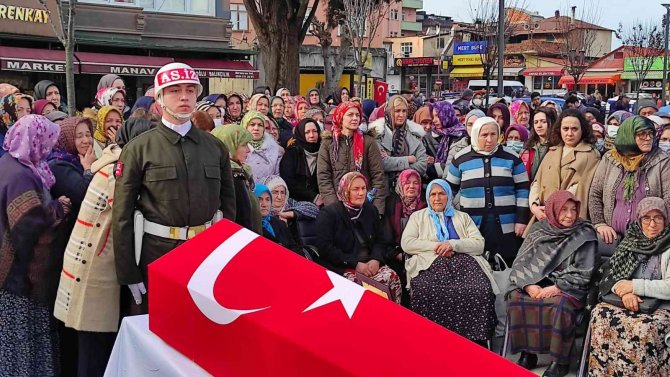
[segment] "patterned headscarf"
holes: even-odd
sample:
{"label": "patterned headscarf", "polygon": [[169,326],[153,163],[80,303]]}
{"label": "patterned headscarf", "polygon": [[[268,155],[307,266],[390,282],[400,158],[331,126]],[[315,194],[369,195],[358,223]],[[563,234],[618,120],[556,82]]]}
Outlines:
{"label": "patterned headscarf", "polygon": [[198,111],[202,111],[206,112],[212,107],[214,107],[214,103],[211,102],[207,100],[201,100],[196,103],[195,110]]}
{"label": "patterned headscarf", "polygon": [[[426,191],[426,201],[428,204],[428,211],[436,231],[437,240],[441,242],[451,239],[447,225],[448,217],[453,217],[455,214],[455,210],[453,206],[453,196],[452,191],[448,183],[442,179],[435,179],[428,184]],[[445,208],[442,212],[438,212],[433,209],[430,204],[430,193],[434,185],[440,186],[445,192],[448,200]]]}
{"label": "patterned headscarf", "polygon": [[[403,208],[403,214],[406,218],[413,213],[417,208],[420,202],[421,186],[421,176],[416,170],[412,169],[406,169],[401,172],[396,183],[395,191],[400,197]],[[419,183],[419,187],[417,189],[417,195],[413,198],[407,197],[404,191],[404,187],[408,180],[412,176],[416,177]]]}
{"label": "patterned headscarf", "polygon": [[99,90],[105,88],[112,87],[112,85],[117,79],[121,79],[118,75],[114,74],[107,74],[103,76],[102,76],[98,83],[97,88]]}
{"label": "patterned headscarf", "polygon": [[257,111],[256,107],[258,102],[261,98],[264,98],[268,100],[268,108],[270,111],[270,104],[269,99],[265,94],[259,93],[258,94],[254,94],[250,99],[247,108],[248,111]]}
{"label": "patterned headscarf", "polygon": [[126,96],[125,91],[114,87],[110,87],[108,88],[104,88],[99,90],[96,94],[96,102],[95,107],[100,110],[104,106],[112,106],[112,100],[115,94],[119,92],[123,94],[125,100]]}
{"label": "patterned headscarf", "polygon": [[258,111],[252,110],[254,111],[248,111],[242,119],[241,124],[242,127],[247,128],[252,119],[256,119],[260,120],[263,126],[264,131],[259,140],[254,140],[252,134],[252,140],[248,143],[254,148],[252,149],[257,150],[261,148],[264,140],[265,132],[265,116]]}
{"label": "patterned headscarf", "polygon": [[108,138],[105,131],[105,121],[107,116],[110,111],[114,111],[123,119],[122,115],[118,109],[110,105],[106,105],[99,109],[96,116],[96,128],[94,134],[94,139],[102,143],[108,143]]}
{"label": "patterned headscarf", "polygon": [[289,116],[284,116],[285,120],[292,124],[296,122],[295,105],[297,98],[301,98],[299,97],[287,97],[287,99],[283,102],[286,106],[288,103],[291,113]]}
{"label": "patterned headscarf", "polygon": [[[338,200],[342,202],[347,209],[355,211],[359,211],[363,207],[359,207],[353,204],[350,199],[350,191],[352,183],[355,179],[360,178],[364,180],[366,184],[366,188],[368,183],[366,177],[362,173],[356,172],[348,172],[341,178],[338,187],[337,192],[337,196]],[[360,215],[360,213],[353,217],[356,218]]]}
{"label": "patterned headscarf", "polygon": [[510,126],[511,122],[510,118],[511,118],[510,110],[509,109],[505,104],[501,103],[497,103],[490,106],[487,112],[488,117],[493,117],[493,110],[497,109],[501,111],[503,118],[503,125],[502,127],[503,131],[507,129]]}
{"label": "patterned headscarf", "polygon": [[[478,118],[473,125],[471,133],[471,143],[472,149],[476,152],[480,154],[487,155],[491,155],[497,151],[499,144],[490,152],[481,151],[478,144],[478,140],[479,134],[484,125],[493,124],[498,128],[498,133],[500,136],[500,128],[498,123],[493,118],[489,117]],[[500,138],[497,138],[498,142],[499,142]]]}
{"label": "patterned headscarf", "polygon": [[55,179],[46,161],[47,157],[52,150],[58,139],[60,133],[60,129],[58,125],[50,121],[44,116],[31,114],[23,117],[16,122],[7,132],[3,145],[3,149],[10,155],[15,158],[22,164],[30,168],[35,175],[39,177],[46,189],[50,189],[55,184]]}
{"label": "patterned headscarf", "polygon": [[0,97],[3,97],[11,94],[15,94],[20,92],[20,90],[16,87],[10,84],[4,83],[0,83]]}
{"label": "patterned headscarf", "polygon": [[307,115],[305,114],[307,113],[303,114],[303,118],[298,118],[298,109],[301,104],[306,104],[309,109],[309,105],[308,101],[301,97],[297,97],[297,98],[293,106],[293,114],[295,118],[294,126]]}
{"label": "patterned headscarf", "polygon": [[467,133],[464,125],[460,123],[450,102],[444,101],[439,101],[433,105],[433,109],[432,114],[437,116],[440,120],[442,126],[439,130],[433,123],[431,131],[442,136],[436,153],[435,160],[440,163],[445,163],[448,157],[450,139],[455,138],[460,138]]}
{"label": "patterned headscarf", "polygon": [[513,102],[510,106],[510,111],[511,119],[512,123],[518,123],[518,119],[517,118],[518,114],[522,107],[523,107],[527,108],[525,109],[530,112],[530,108],[526,102],[521,100],[518,100]]}
{"label": "patterned headscarf", "polygon": [[[228,95],[225,112],[224,119],[224,124],[240,124],[241,120],[245,116],[244,107],[244,100],[241,95],[236,93],[233,93]],[[233,117],[230,113],[230,101],[233,97],[238,98],[240,103],[241,111],[239,116]]]}
{"label": "patterned headscarf", "polygon": [[[562,208],[569,200],[576,204],[577,214],[580,212],[581,205],[581,201],[568,191],[561,190],[555,192],[546,200],[545,205],[547,221],[554,227],[560,229],[566,229],[566,227],[560,224],[559,219],[560,212]],[[582,220],[577,218],[575,224]]]}
{"label": "patterned headscarf", "polygon": [[92,135],[93,133],[93,123],[90,118],[78,117],[69,117],[60,122],[59,124],[61,132],[56,145],[53,149],[47,160],[51,161],[53,159],[65,161],[74,166],[79,172],[83,174],[84,170],[79,158],[79,153],[76,147],[76,127],[82,123],[86,124]]}
{"label": "patterned headscarf", "polygon": [[[622,164],[625,171],[624,182],[624,199],[631,200],[637,187],[637,181],[635,178],[635,173],[639,168],[645,156],[639,148],[635,140],[635,135],[639,132],[647,130],[655,132],[655,127],[652,121],[644,117],[638,116],[633,116],[628,118],[621,123],[614,142],[615,149],[610,150],[611,157]],[[652,140],[652,146],[657,144]]]}
{"label": "patterned headscarf", "polygon": [[278,187],[282,187],[285,189],[285,193],[284,200],[281,207],[275,208],[273,203],[271,210],[272,214],[276,215],[286,210],[287,205],[289,196],[289,192],[288,187],[286,183],[283,178],[278,175],[270,175],[264,179],[263,183],[268,187],[270,191],[274,191]]}
{"label": "patterned headscarf", "polygon": [[[358,103],[349,101],[339,104],[333,114],[333,121],[332,134],[333,138],[331,158],[331,162],[335,164],[338,158],[339,150],[339,141],[342,135],[342,129],[343,119],[346,112],[351,109],[354,108],[358,110],[359,114],[362,114],[362,109]],[[362,169],[364,154],[364,137],[362,131],[359,129],[353,133],[353,154],[356,170],[359,173]]]}
{"label": "patterned headscarf", "polygon": [[10,128],[11,128],[18,119],[16,107],[19,100],[23,98],[27,99],[32,109],[33,99],[31,96],[19,93],[15,94],[10,94],[1,98],[0,99],[0,132],[4,133]]}
{"label": "patterned headscarf", "polygon": [[318,114],[322,114],[323,119],[325,120],[326,114],[324,110],[319,107],[310,107],[306,112],[302,120],[300,121],[307,119],[313,119],[314,115]]}
{"label": "patterned headscarf", "polygon": [[[265,193],[269,195],[270,204],[272,209],[272,194],[270,190],[267,185],[261,184],[256,184],[254,190],[255,195],[260,199],[261,195]],[[275,237],[275,232],[270,221],[272,212],[271,210],[268,214],[262,217],[262,226],[264,230],[274,237]]]}

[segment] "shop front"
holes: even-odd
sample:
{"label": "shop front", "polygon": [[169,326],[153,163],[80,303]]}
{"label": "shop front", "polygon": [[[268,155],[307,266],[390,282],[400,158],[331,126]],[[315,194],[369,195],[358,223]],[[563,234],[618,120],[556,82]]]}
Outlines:
{"label": "shop front", "polygon": [[485,41],[481,42],[460,42],[454,44],[452,60],[452,64],[453,68],[449,74],[451,81],[451,90],[455,92],[460,92],[467,88],[470,80],[475,80],[482,79],[484,72],[482,61],[483,54],[485,54],[487,46]]}
{"label": "shop front", "polygon": [[439,82],[444,82],[442,78],[447,76],[445,75],[440,76],[440,61],[432,57],[418,57],[414,58],[395,58],[395,66],[401,73],[401,89],[411,90],[428,95],[435,90],[435,85]]}
{"label": "shop front", "polygon": [[[662,88],[663,74],[663,57],[661,56],[653,59],[648,71],[640,81],[639,77],[639,73],[645,65],[643,61],[640,61],[640,58],[624,58],[624,71],[621,75],[621,79],[626,81],[625,87],[627,92],[634,92],[638,90],[638,87],[641,92],[656,93],[660,96]],[[670,60],[669,62],[667,72],[670,72]]]}

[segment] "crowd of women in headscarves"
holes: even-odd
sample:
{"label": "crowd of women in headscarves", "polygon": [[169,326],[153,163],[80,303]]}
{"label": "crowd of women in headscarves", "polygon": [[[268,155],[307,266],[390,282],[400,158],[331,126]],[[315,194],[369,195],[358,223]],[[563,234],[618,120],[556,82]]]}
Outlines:
{"label": "crowd of women in headscarves", "polygon": [[[521,354],[517,363],[531,370],[537,366],[539,354],[548,354],[551,362],[544,376],[563,376],[568,370],[580,314],[592,310],[591,375],[670,375],[670,352],[666,343],[670,329],[670,240],[668,222],[670,207],[670,116],[650,115],[646,102],[638,105],[641,116],[617,110],[601,124],[593,114],[575,109],[561,109],[554,103],[499,102],[486,109],[480,103],[441,101],[418,107],[408,95],[391,96],[384,104],[354,97],[343,87],[324,100],[318,88],[297,97],[284,87],[273,93],[262,86],[251,94],[208,94],[198,102],[190,121],[222,142],[229,151],[239,224],[357,283],[370,278],[386,288],[386,297],[484,347],[490,347],[501,317],[506,319],[512,352]],[[101,375],[115,338],[120,317],[134,313],[118,297],[129,294],[120,288],[100,290],[96,282],[115,279],[109,232],[114,191],[114,166],[124,145],[137,135],[161,123],[162,110],[150,90],[130,107],[122,78],[108,74],[102,78],[92,106],[73,118],[63,114],[59,86],[48,80],[36,84],[33,98],[9,87],[0,100],[1,171],[0,198],[6,210],[0,218],[0,311],[5,302],[32,314],[32,328],[0,327],[0,365],[20,374],[52,375],[57,374]],[[98,245],[99,255],[87,266],[87,284],[42,286],[23,279],[19,271],[50,275],[82,267],[81,244]],[[49,360],[50,369],[25,371],[5,355],[33,352],[35,344],[48,345],[55,337],[61,340],[61,360]],[[509,279],[495,279],[506,264]],[[47,359],[56,353],[46,350],[34,357]],[[23,252],[40,258],[20,258]]]}

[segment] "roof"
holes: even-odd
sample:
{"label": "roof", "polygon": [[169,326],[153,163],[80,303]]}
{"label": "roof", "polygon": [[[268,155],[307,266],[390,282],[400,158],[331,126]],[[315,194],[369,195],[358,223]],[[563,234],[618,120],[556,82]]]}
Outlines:
{"label": "roof", "polygon": [[576,19],[573,22],[570,17],[566,16],[554,16],[537,22],[538,27],[533,30],[533,33],[561,33],[561,25],[566,25],[567,23],[574,22],[575,28],[578,29],[592,29],[606,31],[612,31],[612,30],[580,20]]}

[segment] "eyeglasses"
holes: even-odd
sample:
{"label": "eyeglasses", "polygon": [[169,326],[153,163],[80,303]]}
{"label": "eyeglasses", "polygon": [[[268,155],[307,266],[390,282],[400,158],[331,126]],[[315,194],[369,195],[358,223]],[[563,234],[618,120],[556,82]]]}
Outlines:
{"label": "eyeglasses", "polygon": [[652,139],[654,135],[654,132],[650,130],[646,130],[648,131],[642,131],[635,134],[636,137],[642,139]]}
{"label": "eyeglasses", "polygon": [[643,225],[649,225],[652,221],[656,224],[662,224],[665,222],[665,218],[662,216],[658,215],[653,217],[647,216],[642,216],[640,220]]}

